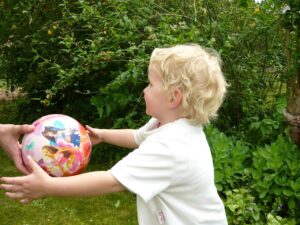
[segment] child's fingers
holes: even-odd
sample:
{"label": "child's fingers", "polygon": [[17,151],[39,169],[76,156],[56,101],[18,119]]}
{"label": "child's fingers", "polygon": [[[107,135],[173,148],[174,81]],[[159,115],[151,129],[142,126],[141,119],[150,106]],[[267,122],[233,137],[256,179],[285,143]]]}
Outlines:
{"label": "child's fingers", "polygon": [[90,127],[91,126],[86,125],[86,130],[87,128],[88,133],[93,133],[94,135],[95,131],[94,133],[94,128]]}
{"label": "child's fingers", "polygon": [[1,179],[0,177],[0,181],[5,183],[6,184],[17,185],[21,185],[23,182],[23,178],[25,177],[2,177]]}
{"label": "child's fingers", "polygon": [[0,189],[2,189],[9,192],[17,192],[22,191],[23,188],[19,185],[3,184],[1,184],[0,187]]}
{"label": "child's fingers", "polygon": [[97,131],[97,129],[87,126],[85,127],[87,127],[87,131],[91,139],[92,138],[98,138],[98,135],[96,131]]}
{"label": "child's fingers", "polygon": [[22,192],[7,192],[6,191],[5,196],[11,199],[16,200],[23,199],[25,196],[26,195]]}

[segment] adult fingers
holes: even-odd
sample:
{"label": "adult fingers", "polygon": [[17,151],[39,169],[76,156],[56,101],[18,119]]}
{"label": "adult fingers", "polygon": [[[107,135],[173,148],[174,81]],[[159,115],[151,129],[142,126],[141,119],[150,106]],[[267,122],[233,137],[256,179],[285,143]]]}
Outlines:
{"label": "adult fingers", "polygon": [[23,125],[15,125],[14,128],[15,133],[19,135],[26,133],[32,132],[34,129],[35,128],[34,125],[31,125],[25,124]]}
{"label": "adult fingers", "polygon": [[41,167],[30,157],[32,156],[27,156],[28,161],[28,165],[31,170],[32,168],[33,173],[35,171],[41,170]]}
{"label": "adult fingers", "polygon": [[17,158],[14,162],[15,162],[15,165],[18,170],[24,174],[27,175],[30,173],[28,169],[25,167],[21,158]]}

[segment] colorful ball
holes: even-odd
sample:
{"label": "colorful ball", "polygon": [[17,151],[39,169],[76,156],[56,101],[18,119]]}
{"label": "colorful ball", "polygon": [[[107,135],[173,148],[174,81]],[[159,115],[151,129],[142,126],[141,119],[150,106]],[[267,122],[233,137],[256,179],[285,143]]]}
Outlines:
{"label": "colorful ball", "polygon": [[85,169],[89,162],[91,151],[91,142],[87,130],[76,120],[69,116],[58,114],[52,114],[40,118],[33,123],[35,130],[28,134],[24,135],[22,142],[22,157],[25,165],[28,166],[27,156],[31,156],[34,161],[50,175],[58,177],[75,175],[81,173]]}

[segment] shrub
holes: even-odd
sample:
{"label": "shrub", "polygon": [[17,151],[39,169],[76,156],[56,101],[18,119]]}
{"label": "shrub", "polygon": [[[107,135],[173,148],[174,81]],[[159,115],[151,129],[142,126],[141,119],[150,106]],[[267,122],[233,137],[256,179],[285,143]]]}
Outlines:
{"label": "shrub", "polygon": [[266,223],[262,221],[261,214],[262,210],[260,205],[255,202],[255,197],[252,195],[250,190],[245,188],[241,188],[237,189],[229,190],[225,191],[226,199],[225,203],[227,215],[228,223],[234,225],[238,224],[242,225],[246,224],[257,225],[263,225]]}
{"label": "shrub", "polygon": [[[275,142],[264,147],[260,147],[255,151],[253,153],[253,166],[251,170],[252,179],[251,182],[251,186],[265,205],[267,211],[271,211],[272,209],[281,216],[295,216],[299,210],[300,194],[300,152],[298,148],[288,140],[281,135],[280,135]],[[274,208],[274,203],[276,198],[280,198],[281,204]]]}
{"label": "shrub", "polygon": [[251,152],[248,145],[245,143],[228,137],[217,129],[209,125],[205,130],[206,135],[211,148],[212,153],[214,162],[215,176],[215,180],[218,191],[223,191],[232,189],[240,187],[247,183],[248,177],[248,169],[251,165]]}

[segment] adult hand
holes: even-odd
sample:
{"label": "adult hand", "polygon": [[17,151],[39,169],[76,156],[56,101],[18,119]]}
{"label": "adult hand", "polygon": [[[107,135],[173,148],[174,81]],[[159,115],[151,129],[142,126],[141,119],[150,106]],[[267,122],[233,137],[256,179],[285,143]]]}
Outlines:
{"label": "adult hand", "polygon": [[29,133],[33,131],[35,127],[32,125],[21,125],[5,124],[1,124],[0,127],[0,147],[4,149],[4,150],[8,155],[14,162],[17,169],[23,173],[25,174],[29,174],[29,173],[28,169],[24,166],[23,161],[21,155],[21,146],[19,142],[19,140],[20,136],[26,133]]}
{"label": "adult hand", "polygon": [[47,196],[47,189],[49,186],[50,179],[53,179],[35,162],[34,162],[32,158],[28,155],[28,162],[29,166],[32,171],[32,173],[26,176],[14,177],[1,177],[0,181],[3,182],[0,186],[0,188],[6,191],[5,195],[11,199],[19,201],[24,204],[30,203],[33,200],[41,198]]}

